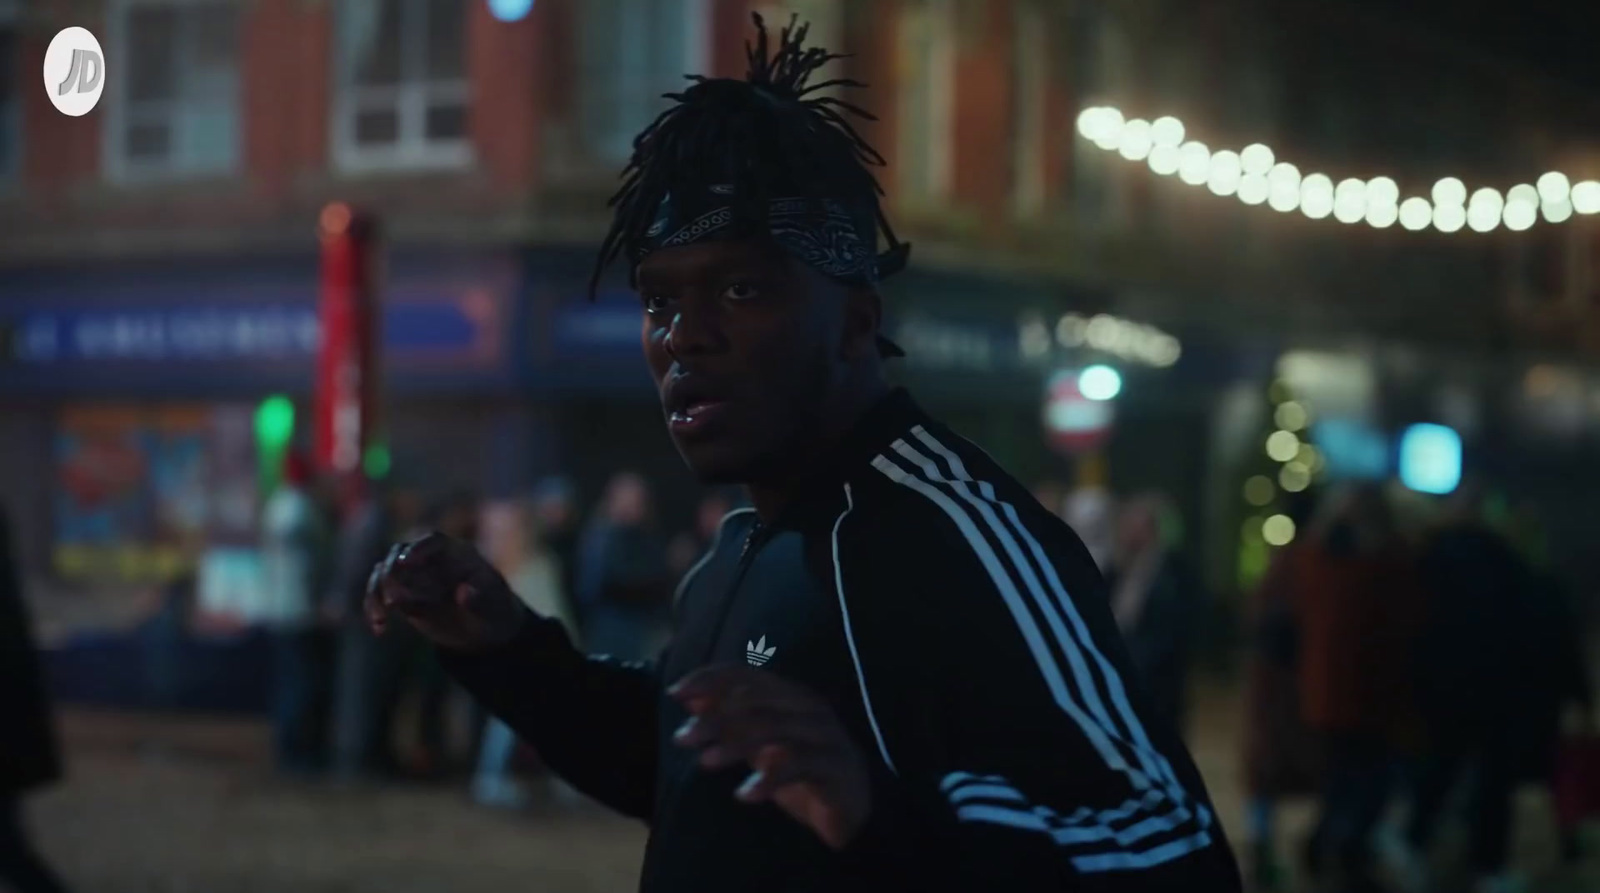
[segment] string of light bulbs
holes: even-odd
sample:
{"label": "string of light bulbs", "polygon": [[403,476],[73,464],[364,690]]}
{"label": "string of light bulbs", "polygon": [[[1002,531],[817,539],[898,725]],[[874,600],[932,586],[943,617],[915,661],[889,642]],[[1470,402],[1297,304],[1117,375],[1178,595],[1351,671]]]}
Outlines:
{"label": "string of light bulbs", "polygon": [[1129,161],[1145,163],[1155,175],[1175,176],[1188,185],[1205,187],[1220,197],[1234,196],[1247,206],[1265,205],[1284,214],[1299,211],[1315,221],[1331,217],[1345,224],[1365,223],[1381,230],[1397,223],[1414,232],[1432,227],[1448,234],[1467,228],[1483,234],[1502,226],[1517,232],[1531,228],[1541,215],[1548,223],[1562,223],[1576,214],[1600,214],[1600,182],[1588,179],[1574,184],[1563,172],[1545,172],[1534,184],[1517,184],[1503,194],[1497,189],[1485,186],[1469,193],[1462,179],[1447,176],[1434,184],[1429,196],[1402,197],[1397,181],[1387,176],[1335,180],[1321,172],[1302,173],[1294,164],[1279,160],[1271,148],[1258,142],[1239,150],[1221,149],[1214,151],[1203,142],[1186,139],[1186,128],[1177,117],[1166,116],[1150,121],[1126,118],[1115,107],[1097,106],[1083,110],[1076,121],[1079,134],[1103,150],[1116,152]]}

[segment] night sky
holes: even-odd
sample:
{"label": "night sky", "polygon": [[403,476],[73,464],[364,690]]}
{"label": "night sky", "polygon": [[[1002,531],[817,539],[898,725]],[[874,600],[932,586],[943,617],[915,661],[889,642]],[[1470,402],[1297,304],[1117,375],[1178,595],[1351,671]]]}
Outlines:
{"label": "night sky", "polygon": [[1522,63],[1548,76],[1600,91],[1600,14],[1591,0],[1407,0],[1347,0],[1356,5],[1405,20],[1453,40],[1476,45],[1489,53]]}

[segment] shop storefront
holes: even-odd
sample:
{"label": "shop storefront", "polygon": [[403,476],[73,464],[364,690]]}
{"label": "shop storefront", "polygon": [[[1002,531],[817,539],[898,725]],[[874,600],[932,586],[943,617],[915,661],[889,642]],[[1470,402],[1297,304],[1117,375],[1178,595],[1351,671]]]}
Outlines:
{"label": "shop storefront", "polygon": [[[258,507],[255,411],[263,397],[287,394],[305,415],[318,341],[316,259],[309,256],[249,261],[191,262],[9,272],[0,330],[8,350],[0,367],[0,424],[7,442],[0,477],[8,509],[19,518],[19,548],[28,574],[70,584],[160,582],[184,571],[205,544],[251,539]],[[490,464],[447,462],[441,451],[488,456],[519,429],[518,344],[506,335],[518,321],[520,265],[508,254],[396,256],[389,263],[382,336],[383,370],[389,396],[388,431],[394,466],[439,464],[470,480],[448,481],[488,489],[501,485]]]}

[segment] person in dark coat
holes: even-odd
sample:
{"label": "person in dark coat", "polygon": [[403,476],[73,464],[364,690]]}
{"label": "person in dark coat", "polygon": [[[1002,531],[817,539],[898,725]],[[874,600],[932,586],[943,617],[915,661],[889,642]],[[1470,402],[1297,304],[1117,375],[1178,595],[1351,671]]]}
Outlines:
{"label": "person in dark coat", "polygon": [[23,796],[60,779],[63,771],[41,664],[35,647],[29,614],[23,600],[18,570],[12,553],[9,520],[0,510],[0,715],[5,718],[0,724],[0,881],[21,893],[49,893],[66,890],[29,840],[20,815]]}
{"label": "person in dark coat", "polygon": [[1115,559],[1108,580],[1113,611],[1155,712],[1181,733],[1185,717],[1191,637],[1198,615],[1197,583],[1170,546],[1162,528],[1165,500],[1153,494],[1131,499],[1117,511]]}
{"label": "person in dark coat", "polygon": [[1485,521],[1484,493],[1474,484],[1463,487],[1450,501],[1445,521],[1426,540],[1420,565],[1432,604],[1418,649],[1419,713],[1427,728],[1428,751],[1415,773],[1413,808],[1406,837],[1414,859],[1419,862],[1433,841],[1448,799],[1462,778],[1472,777],[1472,801],[1468,809],[1470,866],[1482,890],[1514,888],[1519,879],[1508,871],[1513,809],[1523,739],[1530,733],[1528,709],[1533,673],[1529,670],[1546,662],[1537,634],[1535,574],[1508,539]]}
{"label": "person in dark coat", "polygon": [[651,523],[652,510],[648,485],[638,473],[624,471],[613,476],[606,489],[602,505],[586,529],[581,543],[578,589],[580,623],[588,646],[599,654],[607,654],[623,660],[641,660],[650,656],[652,637],[665,622],[673,588],[666,550],[656,537]]}

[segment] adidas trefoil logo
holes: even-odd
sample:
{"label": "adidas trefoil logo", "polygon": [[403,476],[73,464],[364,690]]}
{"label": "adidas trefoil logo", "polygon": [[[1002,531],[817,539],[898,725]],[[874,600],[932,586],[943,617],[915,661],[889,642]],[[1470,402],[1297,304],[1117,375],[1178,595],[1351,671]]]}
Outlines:
{"label": "adidas trefoil logo", "polygon": [[763,666],[770,661],[776,650],[776,646],[767,646],[766,639],[764,635],[756,642],[747,642],[747,660],[752,666],[759,667]]}

